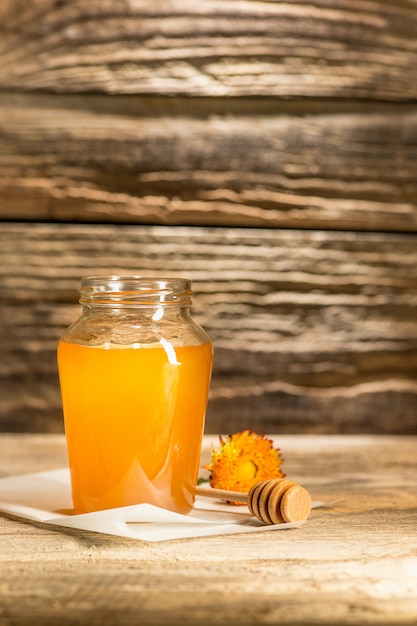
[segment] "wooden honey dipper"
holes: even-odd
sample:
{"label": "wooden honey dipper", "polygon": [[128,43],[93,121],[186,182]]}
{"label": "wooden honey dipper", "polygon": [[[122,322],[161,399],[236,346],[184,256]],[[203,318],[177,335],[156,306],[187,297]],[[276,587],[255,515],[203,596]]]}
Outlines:
{"label": "wooden honey dipper", "polygon": [[288,522],[303,521],[307,519],[311,510],[311,496],[305,488],[293,481],[280,478],[266,480],[254,484],[248,493],[216,489],[206,489],[197,487],[196,495],[230,501],[240,502],[246,504],[252,514],[265,524],[270,525]]}

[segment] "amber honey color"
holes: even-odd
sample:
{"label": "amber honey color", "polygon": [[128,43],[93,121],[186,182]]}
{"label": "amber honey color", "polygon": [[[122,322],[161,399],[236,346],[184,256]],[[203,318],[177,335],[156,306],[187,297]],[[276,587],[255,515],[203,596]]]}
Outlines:
{"label": "amber honey color", "polygon": [[136,345],[125,347],[96,347],[60,342],[58,348],[58,362],[75,513],[80,513],[146,502],[183,513],[192,507],[198,468],[211,369],[212,347],[210,343],[196,346],[174,347],[163,339],[160,344],[147,347]]}

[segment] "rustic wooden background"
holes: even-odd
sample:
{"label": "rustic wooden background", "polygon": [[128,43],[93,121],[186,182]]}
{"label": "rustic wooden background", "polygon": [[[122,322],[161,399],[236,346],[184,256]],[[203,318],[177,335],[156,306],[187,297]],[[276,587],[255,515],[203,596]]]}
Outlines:
{"label": "rustic wooden background", "polygon": [[417,433],[417,0],[268,1],[236,0],[171,0],[166,2],[115,0],[1,0],[0,17],[0,431],[62,431],[62,421],[55,358],[56,345],[61,332],[78,314],[77,291],[81,275],[111,272],[186,275],[195,281],[195,316],[209,332],[216,349],[206,432],[228,432],[248,427],[267,432],[356,432]]}

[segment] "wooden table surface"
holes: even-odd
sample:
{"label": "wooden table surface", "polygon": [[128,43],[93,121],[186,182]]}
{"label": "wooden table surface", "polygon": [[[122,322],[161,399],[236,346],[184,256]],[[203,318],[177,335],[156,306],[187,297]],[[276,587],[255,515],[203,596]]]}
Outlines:
{"label": "wooden table surface", "polygon": [[[0,515],[0,626],[27,624],[56,626],[67,625],[190,625],[225,624],[239,626],[262,624],[297,625],[408,625],[417,624],[417,437],[363,436],[287,436],[275,437],[285,459],[284,468],[289,477],[299,481],[310,490],[313,498],[326,501],[341,500],[329,508],[315,509],[301,528],[284,531],[222,536],[151,543],[31,523]],[[66,464],[64,436],[0,434],[0,477],[61,467]],[[206,438],[203,454],[207,458],[208,443]]]}

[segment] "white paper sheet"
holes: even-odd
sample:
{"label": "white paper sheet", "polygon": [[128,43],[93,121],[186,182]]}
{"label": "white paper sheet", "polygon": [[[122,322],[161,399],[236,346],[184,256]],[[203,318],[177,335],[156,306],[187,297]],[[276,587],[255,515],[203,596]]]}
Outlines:
{"label": "white paper sheet", "polygon": [[[0,512],[38,522],[154,542],[167,540],[236,533],[281,530],[299,527],[305,522],[288,523],[270,526],[264,525],[251,515],[246,506],[233,507],[214,500],[198,497],[192,512],[187,515],[182,515],[148,504],[142,504],[77,515],[71,514],[72,505],[69,470],[65,468],[55,470],[0,479]],[[313,507],[320,506],[324,503],[314,502]]]}

